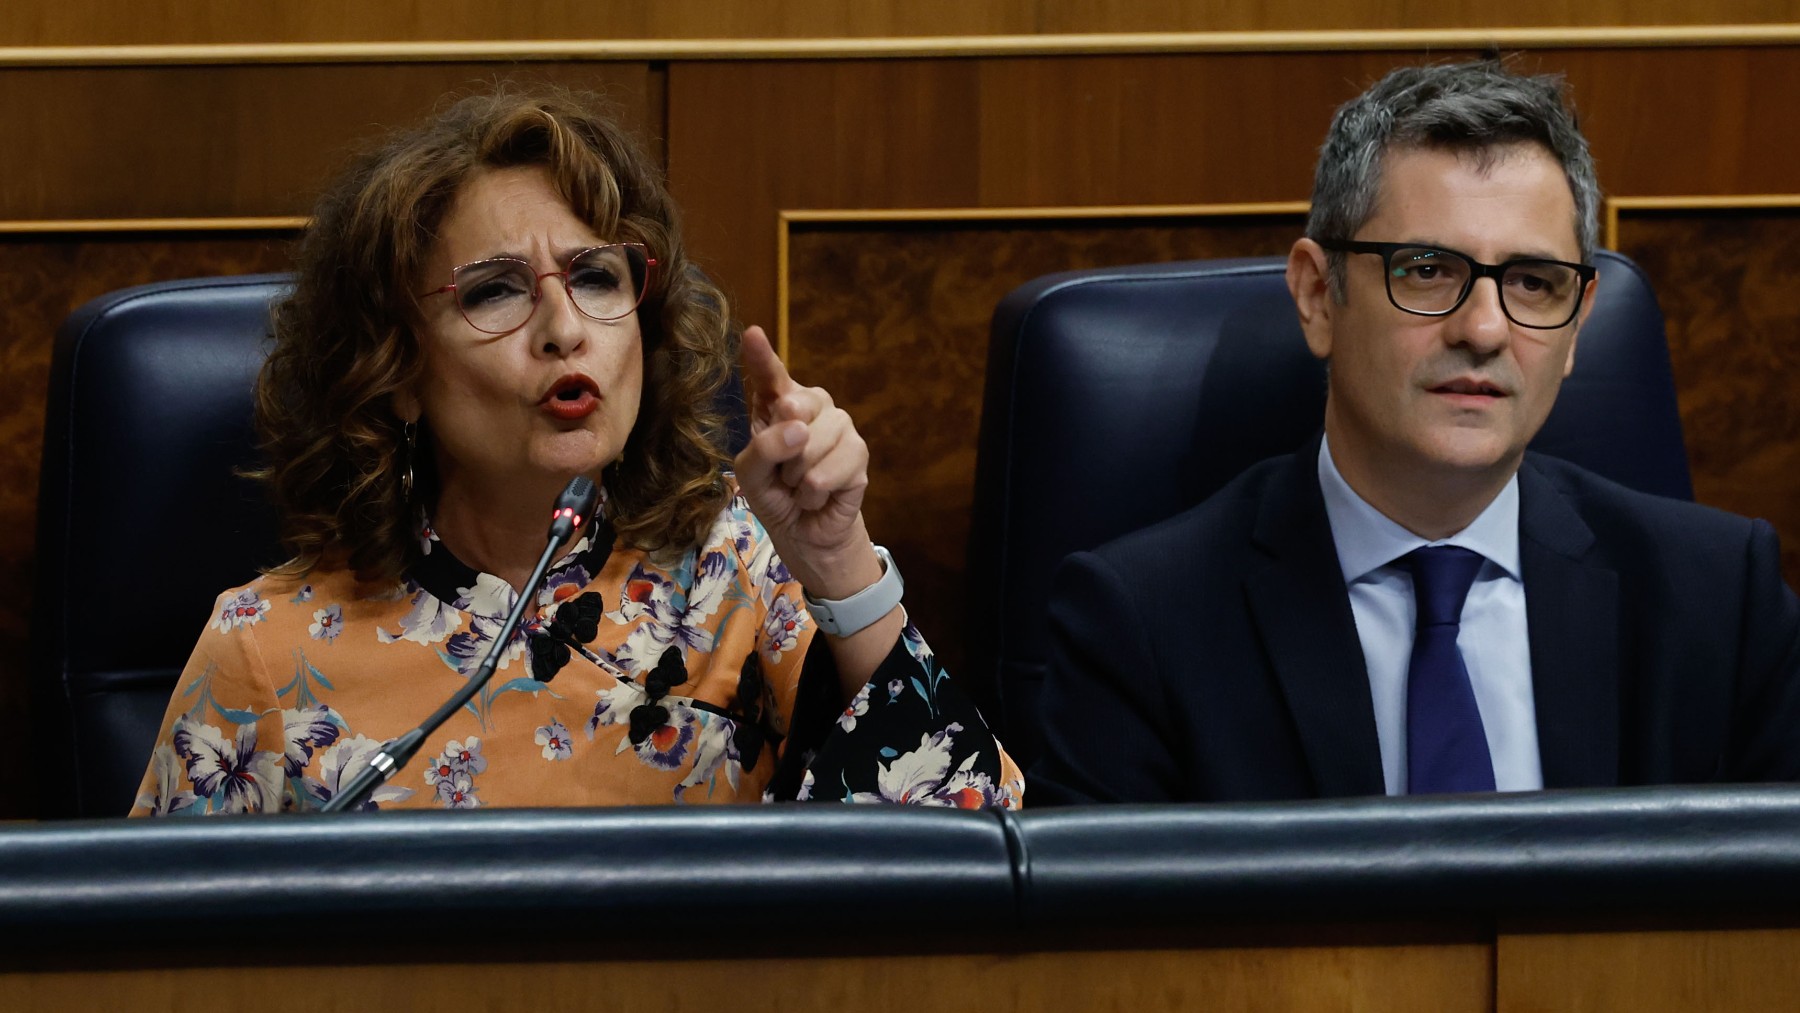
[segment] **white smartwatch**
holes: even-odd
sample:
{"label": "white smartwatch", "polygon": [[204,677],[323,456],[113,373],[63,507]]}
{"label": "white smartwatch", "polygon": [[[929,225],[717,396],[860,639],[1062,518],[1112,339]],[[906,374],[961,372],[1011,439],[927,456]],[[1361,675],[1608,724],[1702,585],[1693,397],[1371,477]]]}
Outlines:
{"label": "white smartwatch", "polygon": [[903,579],[888,550],[876,544],[873,549],[884,567],[882,578],[844,600],[824,600],[805,595],[808,610],[822,631],[831,636],[849,637],[885,617],[902,599]]}

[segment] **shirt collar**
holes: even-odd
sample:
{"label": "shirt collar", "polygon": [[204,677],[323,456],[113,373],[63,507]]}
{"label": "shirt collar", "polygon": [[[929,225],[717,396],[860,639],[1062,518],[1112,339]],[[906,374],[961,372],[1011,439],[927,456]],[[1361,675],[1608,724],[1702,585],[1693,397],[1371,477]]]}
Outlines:
{"label": "shirt collar", "polygon": [[[518,595],[502,578],[478,570],[454,556],[438,538],[427,519],[423,521],[420,533],[421,554],[408,569],[408,577],[426,592],[454,608],[496,620],[508,615]],[[608,519],[597,511],[597,515],[587,526],[576,541],[547,570],[540,597],[565,584],[584,587],[603,569],[614,547],[615,533]]]}
{"label": "shirt collar", "polygon": [[1516,580],[1522,580],[1519,543],[1519,497],[1517,473],[1471,524],[1451,537],[1434,542],[1412,533],[1374,508],[1350,487],[1337,469],[1330,453],[1328,439],[1323,439],[1319,449],[1318,477],[1333,538],[1346,585],[1355,583],[1411,551],[1426,545],[1455,545],[1478,553]]}

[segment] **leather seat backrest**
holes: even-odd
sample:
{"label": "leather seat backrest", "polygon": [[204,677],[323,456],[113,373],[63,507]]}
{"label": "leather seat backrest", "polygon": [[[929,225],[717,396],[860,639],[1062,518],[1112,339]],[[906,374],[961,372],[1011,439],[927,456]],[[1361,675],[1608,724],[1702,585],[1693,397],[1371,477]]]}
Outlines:
{"label": "leather seat backrest", "polygon": [[42,771],[40,816],[121,815],[129,808],[172,688],[219,591],[255,577],[258,566],[280,562],[272,516],[256,484],[234,473],[255,463],[251,416],[253,382],[269,348],[269,304],[289,283],[286,275],[259,275],[160,283],[114,292],[82,306],[59,330],[53,357],[40,492],[37,550],[38,580],[33,636],[34,722]]}

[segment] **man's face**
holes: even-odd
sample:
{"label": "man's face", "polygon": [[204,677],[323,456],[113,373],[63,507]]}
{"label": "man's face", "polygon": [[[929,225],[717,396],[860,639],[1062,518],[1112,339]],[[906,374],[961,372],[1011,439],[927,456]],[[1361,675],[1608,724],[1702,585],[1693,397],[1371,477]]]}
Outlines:
{"label": "man's face", "polygon": [[[1556,330],[1527,329],[1506,318],[1495,280],[1478,278],[1463,304],[1449,316],[1431,317],[1402,312],[1388,298],[1381,255],[1345,254],[1345,302],[1337,303],[1325,292],[1323,251],[1303,239],[1290,260],[1290,277],[1310,348],[1330,364],[1327,430],[1339,467],[1378,483],[1459,472],[1471,475],[1510,475],[1553,406],[1561,381],[1572,370],[1577,332],[1593,301],[1590,281],[1578,319]],[[1485,172],[1470,155],[1429,148],[1389,149],[1374,214],[1353,239],[1453,249],[1489,265],[1524,257],[1579,262],[1572,193],[1562,168],[1545,148],[1526,142],[1495,149]],[[1308,274],[1306,261],[1316,265],[1318,277]]]}

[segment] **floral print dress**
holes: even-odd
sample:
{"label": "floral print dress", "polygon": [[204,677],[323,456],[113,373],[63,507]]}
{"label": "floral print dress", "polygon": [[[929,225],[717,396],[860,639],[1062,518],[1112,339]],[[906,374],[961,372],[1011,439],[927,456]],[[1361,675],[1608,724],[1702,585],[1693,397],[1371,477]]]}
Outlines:
{"label": "floral print dress", "polygon": [[[829,651],[805,608],[803,595],[740,494],[733,496],[700,546],[660,555],[613,545],[611,529],[599,519],[551,570],[534,616],[506,647],[493,679],[363,805],[364,809],[754,802],[788,798],[1016,809],[1024,794],[1021,774],[910,624],[871,680],[845,706]],[[426,527],[423,557],[404,580],[383,586],[362,585],[348,572],[318,570],[304,578],[264,577],[223,594],[171,698],[132,816],[314,810],[329,801],[387,740],[413,729],[475,671],[517,598],[510,584],[458,561]]]}

